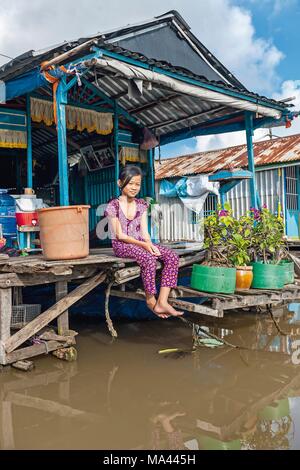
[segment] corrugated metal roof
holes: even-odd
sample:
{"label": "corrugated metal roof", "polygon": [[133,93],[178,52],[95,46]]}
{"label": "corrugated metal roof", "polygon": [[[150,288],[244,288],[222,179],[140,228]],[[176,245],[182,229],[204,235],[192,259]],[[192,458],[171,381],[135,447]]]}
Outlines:
{"label": "corrugated metal roof", "polygon": [[[222,169],[231,169],[244,168],[248,166],[247,149],[247,145],[241,145],[222,149],[205,152],[200,152],[193,154],[166,159],[155,163],[155,178],[158,180],[165,178],[180,177],[187,175],[209,173],[213,173]],[[258,166],[270,165],[279,163],[284,164],[295,161],[300,161],[300,134],[254,143],[255,165]]]}

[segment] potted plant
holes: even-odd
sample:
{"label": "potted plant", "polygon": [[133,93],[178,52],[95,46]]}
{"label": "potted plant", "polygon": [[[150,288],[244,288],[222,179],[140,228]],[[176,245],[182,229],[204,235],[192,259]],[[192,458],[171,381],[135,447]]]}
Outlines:
{"label": "potted plant", "polygon": [[250,252],[252,243],[253,231],[253,220],[250,215],[246,215],[234,220],[230,237],[227,242],[228,244],[228,256],[233,265],[236,267],[236,290],[248,290],[251,286],[253,278],[253,269],[250,265]]}
{"label": "potted plant", "polygon": [[270,212],[265,205],[261,210],[253,209],[251,210],[254,221],[252,247],[254,255],[253,272],[254,276],[252,286],[253,288],[270,289],[282,289],[287,280],[287,274],[288,262],[286,268],[281,261],[286,257],[286,244],[284,238],[284,225],[281,217]]}
{"label": "potted plant", "polygon": [[194,264],[191,279],[191,285],[193,288],[207,292],[224,293],[234,293],[236,285],[236,270],[231,260],[228,255],[228,249],[229,245],[227,242],[230,238],[233,230],[235,222],[232,216],[230,206],[227,204],[223,210],[219,206],[216,211],[206,218],[204,222],[204,246],[207,251],[207,256],[206,260],[202,265]]}

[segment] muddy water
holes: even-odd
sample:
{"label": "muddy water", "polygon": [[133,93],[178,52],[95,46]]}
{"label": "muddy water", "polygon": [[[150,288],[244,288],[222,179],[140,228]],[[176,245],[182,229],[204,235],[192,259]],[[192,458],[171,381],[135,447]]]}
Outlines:
{"label": "muddy water", "polygon": [[[192,329],[180,320],[163,320],[133,323],[116,323],[120,339],[112,343],[104,324],[100,322],[72,324],[80,332],[78,343],[78,362],[67,363],[48,356],[36,358],[34,372],[23,373],[11,368],[0,371],[0,449],[233,449],[300,449],[300,363],[300,354],[293,350],[300,338],[300,304],[293,304],[288,309],[276,311],[280,327],[289,335],[280,336],[269,316],[244,313],[233,313],[222,320],[200,322],[202,326],[230,342],[253,350],[237,350],[226,347],[210,348],[201,346],[192,354]],[[161,349],[180,348],[186,353],[157,354]]]}

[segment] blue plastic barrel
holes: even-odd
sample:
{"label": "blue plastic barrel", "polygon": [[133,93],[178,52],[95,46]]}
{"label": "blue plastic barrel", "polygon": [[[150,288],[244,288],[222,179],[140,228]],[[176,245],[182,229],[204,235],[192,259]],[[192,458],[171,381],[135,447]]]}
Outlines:
{"label": "blue plastic barrel", "polygon": [[2,226],[3,236],[6,238],[15,237],[17,232],[16,221],[16,207],[14,198],[8,194],[8,190],[4,189],[0,189],[0,223]]}

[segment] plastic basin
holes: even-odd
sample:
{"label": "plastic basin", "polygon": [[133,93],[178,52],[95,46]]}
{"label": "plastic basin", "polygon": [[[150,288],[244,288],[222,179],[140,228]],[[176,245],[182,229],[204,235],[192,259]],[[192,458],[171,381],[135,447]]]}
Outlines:
{"label": "plastic basin", "polygon": [[89,218],[89,206],[66,206],[46,208],[38,210],[39,223],[40,229],[40,239],[44,257],[49,260],[59,260],[83,258],[89,255],[89,232],[88,228]]}
{"label": "plastic basin", "polygon": [[206,292],[217,293],[234,293],[236,286],[236,268],[213,267],[194,264],[191,277],[191,287],[198,290]]}

